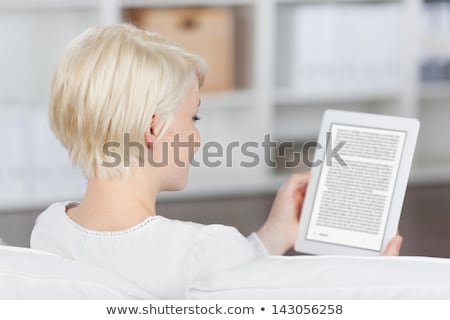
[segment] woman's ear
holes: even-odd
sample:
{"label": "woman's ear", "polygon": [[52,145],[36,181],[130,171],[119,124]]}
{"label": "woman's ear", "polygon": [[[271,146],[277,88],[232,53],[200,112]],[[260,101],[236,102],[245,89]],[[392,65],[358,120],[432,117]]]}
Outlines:
{"label": "woman's ear", "polygon": [[156,130],[157,121],[158,119],[156,115],[154,114],[152,117],[151,123],[145,132],[144,137],[148,148],[151,149],[153,145],[154,141],[156,141],[157,135],[155,134]]}

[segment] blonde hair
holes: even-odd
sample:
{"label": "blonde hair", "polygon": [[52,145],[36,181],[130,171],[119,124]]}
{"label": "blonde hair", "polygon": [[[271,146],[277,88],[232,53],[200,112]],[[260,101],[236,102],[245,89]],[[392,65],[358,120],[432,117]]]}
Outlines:
{"label": "blonde hair", "polygon": [[[170,126],[174,112],[188,94],[190,85],[195,76],[202,85],[206,71],[206,64],[202,58],[169,41],[158,34],[137,28],[127,24],[93,27],[87,30],[71,41],[65,50],[57,67],[51,87],[49,109],[49,123],[56,136],[66,148],[73,163],[81,168],[85,176],[110,177],[120,176],[129,169],[121,165],[111,168],[106,168],[101,164],[109,160],[103,149],[104,145],[109,142],[118,142],[121,147],[117,151],[124,160],[123,137],[125,133],[129,134],[130,141],[136,141],[145,146],[144,134],[149,128],[153,114],[158,114],[164,123],[160,138]],[[131,148],[129,161],[136,163],[139,159],[136,148]]]}

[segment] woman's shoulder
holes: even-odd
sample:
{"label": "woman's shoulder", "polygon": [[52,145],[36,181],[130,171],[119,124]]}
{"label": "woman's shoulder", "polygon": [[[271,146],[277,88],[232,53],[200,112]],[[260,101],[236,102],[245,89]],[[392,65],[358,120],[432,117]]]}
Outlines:
{"label": "woman's shoulder", "polygon": [[115,231],[99,231],[88,229],[76,223],[66,213],[66,208],[74,203],[72,201],[52,203],[37,219],[31,238],[31,246],[41,249],[53,246],[68,248],[77,247],[80,241],[92,245],[98,244],[102,246],[109,246],[118,248],[135,247],[154,248],[155,244],[168,250],[185,250],[195,255],[201,256],[208,253],[214,256],[220,252],[229,254],[240,252],[244,255],[248,255],[252,250],[250,243],[236,228],[218,224],[206,225],[194,222],[171,219],[158,215],[152,216],[138,224],[127,229]]}
{"label": "woman's shoulder", "polygon": [[148,228],[161,229],[172,237],[183,235],[187,235],[202,242],[205,241],[219,241],[223,240],[228,241],[232,240],[237,241],[241,241],[245,238],[234,227],[217,224],[204,225],[200,223],[189,221],[185,221],[174,219],[170,219],[160,215],[151,216],[139,223],[129,228],[116,231],[98,231],[85,228],[74,221],[66,214],[67,209],[78,204],[76,201],[57,202],[52,204],[37,217],[35,225],[35,229],[46,229],[47,227],[53,230],[73,229],[75,231],[90,235],[101,236],[123,236],[140,234]]}
{"label": "woman's shoulder", "polygon": [[58,220],[61,220],[62,216],[65,212],[66,206],[77,202],[73,201],[66,201],[62,202],[56,202],[47,207],[46,209],[37,216],[35,223],[35,229],[38,225],[40,226],[44,226],[50,222],[51,224],[56,225]]}
{"label": "woman's shoulder", "polygon": [[78,202],[72,201],[65,201],[63,202],[57,202],[52,204],[37,217],[34,229],[45,229],[48,227],[54,230],[72,230],[87,235],[103,237],[116,236],[114,237],[127,236],[132,236],[143,233],[145,236],[145,230],[149,228],[158,229],[172,229],[171,235],[189,234],[192,236],[196,234],[204,225],[194,222],[169,219],[159,215],[150,216],[139,223],[126,229],[113,231],[99,231],[86,228],[71,219],[66,213],[69,208],[78,204]]}

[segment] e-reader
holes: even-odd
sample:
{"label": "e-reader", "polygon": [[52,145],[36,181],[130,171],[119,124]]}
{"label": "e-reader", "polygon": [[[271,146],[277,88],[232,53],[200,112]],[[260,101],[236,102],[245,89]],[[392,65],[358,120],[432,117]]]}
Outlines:
{"label": "e-reader", "polygon": [[351,255],[378,255],[383,252],[388,242],[395,236],[398,226],[413,157],[420,124],[417,119],[347,111],[327,110],[324,114],[311,168],[312,173],[304,198],[295,250],[299,252],[312,254]]}

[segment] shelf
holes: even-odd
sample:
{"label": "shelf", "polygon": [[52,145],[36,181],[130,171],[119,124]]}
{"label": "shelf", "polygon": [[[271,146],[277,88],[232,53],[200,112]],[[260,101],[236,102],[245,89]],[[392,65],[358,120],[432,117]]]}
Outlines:
{"label": "shelf", "polygon": [[[176,192],[162,192],[158,197],[158,201],[168,201],[198,198],[203,198],[240,195],[250,195],[268,193],[275,193],[282,184],[288,179],[289,175],[285,174],[271,175],[265,174],[255,179],[253,175],[249,180],[244,174],[239,178],[229,181],[222,180],[222,175],[218,175],[215,179],[193,179],[184,190]],[[0,201],[0,213],[11,212],[18,210],[25,210],[44,209],[54,202],[69,200],[81,200],[82,194],[55,197],[51,195],[38,197],[34,196],[6,200]],[[448,183],[450,180],[450,164],[427,168],[418,166],[414,167],[410,176],[409,183],[417,185],[425,184]]]}
{"label": "shelf", "polygon": [[85,9],[100,8],[101,4],[101,0],[15,0],[11,1],[0,1],[0,10],[30,10],[43,9],[41,10],[50,9],[69,9],[73,8],[80,9]]}
{"label": "shelf", "polygon": [[207,93],[201,93],[201,102],[202,108],[209,110],[214,109],[244,108],[248,108],[253,106],[254,102],[254,92],[251,90],[238,90],[234,91],[221,92]]}
{"label": "shelf", "polygon": [[[417,110],[421,116],[423,144],[417,155],[422,162],[412,170],[410,183],[450,183],[450,160],[447,152],[448,144],[444,146],[434,137],[450,135],[446,122],[448,114],[446,106],[450,99],[450,82],[421,84],[416,81],[416,72],[419,68],[420,50],[427,48],[434,53],[450,53],[450,39],[441,35],[424,36],[420,34],[419,0],[14,0],[0,1],[0,9],[5,17],[13,21],[18,12],[21,20],[14,25],[4,18],[3,30],[19,30],[7,38],[6,48],[11,48],[15,56],[6,51],[4,55],[4,74],[17,76],[4,78],[4,84],[14,83],[5,92],[5,103],[16,97],[24,99],[22,105],[29,105],[30,110],[45,109],[41,107],[31,108],[35,101],[46,102],[47,90],[41,83],[49,83],[50,75],[46,74],[53,65],[60,47],[76,34],[90,25],[120,21],[120,10],[132,8],[215,6],[232,7],[236,29],[234,57],[235,87],[240,89],[223,92],[202,92],[200,114],[204,111],[205,119],[197,124],[205,143],[208,138],[223,143],[261,138],[261,132],[271,131],[274,139],[290,139],[300,142],[304,140],[316,139],[324,110],[331,108],[374,113],[399,114]],[[290,71],[296,70],[292,60],[298,39],[291,34],[296,21],[290,14],[304,6],[309,8],[316,4],[334,6],[351,4],[371,11],[378,3],[393,3],[408,23],[408,33],[401,32],[403,49],[401,59],[402,75],[388,83],[365,83],[359,86],[359,81],[343,83],[340,87],[328,86],[333,92],[318,94],[321,85],[310,82],[298,81],[290,76]],[[203,169],[193,170],[190,184],[180,192],[163,192],[158,199],[162,201],[175,201],[188,198],[201,198],[274,192],[287,179],[287,175],[277,175],[274,170],[266,167],[251,169],[237,167],[223,170]],[[48,183],[48,190],[37,196],[11,191],[14,198],[3,197],[0,201],[0,212],[11,211],[41,209],[53,202],[63,200],[80,199],[82,194],[66,194],[70,191],[80,191],[80,188],[64,189],[57,178],[54,183]],[[372,52],[375,41],[369,37],[367,42],[359,44]],[[310,84],[299,89],[293,88],[295,83]],[[19,40],[30,36],[33,42],[24,42]],[[317,42],[317,34],[312,32],[312,43]],[[361,52],[354,51],[355,61]],[[313,27],[320,27],[314,19]],[[382,33],[389,35],[392,28]],[[38,191],[45,188],[27,188]],[[341,82],[341,75],[334,78]],[[58,192],[51,192],[55,185]]]}
{"label": "shelf", "polygon": [[276,0],[277,3],[284,4],[319,4],[348,3],[380,3],[401,2],[406,0]]}
{"label": "shelf", "polygon": [[421,99],[426,101],[437,100],[445,100],[450,99],[450,81],[448,82],[431,82],[423,84],[422,83],[421,90]]}
{"label": "shelf", "polygon": [[428,35],[422,36],[422,45],[428,54],[433,54],[443,56],[447,56],[447,58],[450,54],[450,40],[448,35],[446,34],[439,34],[437,35]]}
{"label": "shelf", "polygon": [[[184,190],[173,192],[162,192],[158,197],[158,202],[188,199],[197,199],[235,195],[250,195],[268,193],[275,193],[288,177],[264,174],[264,171],[268,168],[260,167],[247,174],[233,174],[231,180],[227,175],[227,170],[220,169],[216,170],[212,169],[207,172],[203,171],[200,175],[192,174],[188,185]],[[83,193],[78,194],[44,195],[32,195],[24,197],[18,197],[14,199],[1,199],[0,204],[0,214],[22,210],[27,210],[44,209],[54,202],[73,200],[78,201],[82,199]],[[215,179],[210,179],[212,175]]]}
{"label": "shelf", "polygon": [[412,170],[409,181],[412,184],[448,184],[450,181],[450,160],[448,165],[443,164],[434,166],[426,166],[428,167],[418,166],[418,165],[412,168]]}
{"label": "shelf", "polygon": [[135,7],[178,7],[201,6],[232,6],[249,5],[253,5],[255,1],[253,0],[163,0],[165,1],[157,0],[122,0],[122,7],[130,8]]}
{"label": "shelf", "polygon": [[[119,2],[118,6],[127,8],[136,7],[178,7],[201,6],[247,6],[254,5],[260,0],[163,0],[123,0]],[[100,6],[102,1],[109,1],[107,0],[14,0],[12,1],[4,1],[0,2],[0,9],[43,9],[66,8],[96,8]],[[403,0],[271,0],[275,3],[285,4],[322,3],[366,3],[399,2]]]}
{"label": "shelf", "polygon": [[187,199],[198,198],[198,199],[205,198],[229,196],[239,196],[260,194],[275,193],[287,178],[285,177],[267,177],[267,175],[263,175],[258,179],[247,179],[242,175],[240,179],[236,179],[232,181],[227,181],[220,179],[210,179],[210,181],[204,181],[200,182],[192,181],[185,190],[177,192],[164,192],[159,195],[158,200],[167,201]]}
{"label": "shelf", "polygon": [[340,93],[338,92],[330,94],[309,94],[299,93],[292,89],[277,89],[275,96],[275,102],[279,105],[290,105],[297,104],[301,105],[320,104],[327,104],[331,103],[335,104],[352,103],[382,103],[395,101],[399,101],[399,92],[388,92],[384,91],[376,92],[366,92],[344,93]]}
{"label": "shelf", "polygon": [[3,213],[12,213],[19,210],[21,211],[38,210],[44,209],[53,203],[57,202],[64,201],[72,200],[77,201],[82,198],[82,194],[77,195],[69,195],[66,197],[58,197],[53,195],[43,196],[34,196],[22,197],[19,199],[10,199],[6,200],[2,199],[0,203],[0,215]]}

